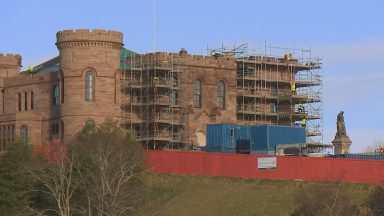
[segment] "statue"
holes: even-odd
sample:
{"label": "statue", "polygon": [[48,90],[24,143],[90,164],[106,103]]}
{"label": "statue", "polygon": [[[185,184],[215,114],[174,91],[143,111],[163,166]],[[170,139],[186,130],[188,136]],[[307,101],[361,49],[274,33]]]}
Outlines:
{"label": "statue", "polygon": [[342,110],[337,116],[337,123],[336,121],[337,129],[336,136],[332,142],[334,146],[334,154],[348,154],[350,151],[350,146],[352,142],[346,133],[346,128],[344,120],[344,115],[343,117],[344,112]]}
{"label": "statue", "polygon": [[346,135],[346,129],[344,119],[344,115],[343,117],[344,112],[342,110],[337,116],[337,131],[336,136],[341,136]]}

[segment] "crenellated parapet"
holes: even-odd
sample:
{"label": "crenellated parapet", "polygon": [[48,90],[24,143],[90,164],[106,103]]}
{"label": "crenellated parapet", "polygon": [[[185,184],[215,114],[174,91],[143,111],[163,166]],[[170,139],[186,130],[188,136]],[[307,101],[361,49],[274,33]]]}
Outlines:
{"label": "crenellated parapet", "polygon": [[193,55],[185,53],[175,53],[159,52],[154,53],[149,53],[141,55],[137,55],[134,57],[137,65],[143,64],[146,65],[150,65],[157,64],[155,65],[168,64],[173,64],[198,67],[232,69],[236,68],[236,62],[237,58],[234,56],[225,55],[223,56],[213,56]]}
{"label": "crenellated parapet", "polygon": [[17,69],[21,67],[21,62],[22,58],[21,55],[17,54],[0,54],[0,68],[3,69]]}
{"label": "crenellated parapet", "polygon": [[56,44],[59,50],[70,48],[82,48],[97,47],[106,48],[121,49],[123,45],[123,34],[120,32],[109,30],[100,30],[96,29],[92,30],[84,29],[79,29],[75,30],[65,30],[57,32],[56,36],[57,40]]}
{"label": "crenellated parapet", "polygon": [[7,78],[3,80],[5,84],[7,87],[18,86],[35,84],[39,84],[49,82],[53,82],[58,80],[58,73],[56,72],[50,72],[52,73],[36,74],[26,74],[14,77]]}

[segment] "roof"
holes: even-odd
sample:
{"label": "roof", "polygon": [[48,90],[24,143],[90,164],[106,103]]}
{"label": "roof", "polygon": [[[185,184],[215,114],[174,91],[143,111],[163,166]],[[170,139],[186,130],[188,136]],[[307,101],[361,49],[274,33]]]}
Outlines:
{"label": "roof", "polygon": [[58,56],[55,57],[34,67],[33,68],[32,73],[35,74],[41,74],[45,73],[58,72],[60,69],[60,57]]}

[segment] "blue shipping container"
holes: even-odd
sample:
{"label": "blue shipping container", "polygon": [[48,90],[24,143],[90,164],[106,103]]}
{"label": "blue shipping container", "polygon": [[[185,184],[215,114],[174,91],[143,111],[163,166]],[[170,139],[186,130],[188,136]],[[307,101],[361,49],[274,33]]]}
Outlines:
{"label": "blue shipping container", "polygon": [[251,126],[250,131],[251,154],[257,150],[275,149],[278,144],[299,144],[306,143],[306,132],[304,127],[292,126],[270,125],[261,125],[259,126]]}
{"label": "blue shipping container", "polygon": [[238,125],[232,124],[207,124],[207,142],[206,151],[209,152],[237,153],[249,153],[250,149],[250,134],[249,127],[245,126]]}

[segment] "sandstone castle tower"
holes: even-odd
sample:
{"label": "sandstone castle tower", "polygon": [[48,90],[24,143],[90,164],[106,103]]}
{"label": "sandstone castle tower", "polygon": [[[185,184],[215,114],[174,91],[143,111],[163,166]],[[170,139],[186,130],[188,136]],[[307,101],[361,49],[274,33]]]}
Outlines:
{"label": "sandstone castle tower", "polygon": [[61,120],[60,125],[61,133],[65,134],[65,142],[69,141],[78,130],[82,129],[85,123],[96,124],[103,122],[108,117],[115,119],[119,118],[120,112],[120,108],[118,104],[120,90],[119,89],[119,66],[120,54],[123,44],[123,37],[122,33],[114,31],[96,30],[82,30],[64,30],[57,33],[57,41],[56,45],[60,52],[60,67],[58,88],[60,88],[60,110]]}
{"label": "sandstone castle tower", "polygon": [[4,99],[5,89],[4,80],[2,79],[18,76],[20,72],[21,64],[22,57],[20,55],[16,54],[0,54],[0,93],[1,91],[0,98],[0,114],[4,114],[4,107],[5,103]]}

